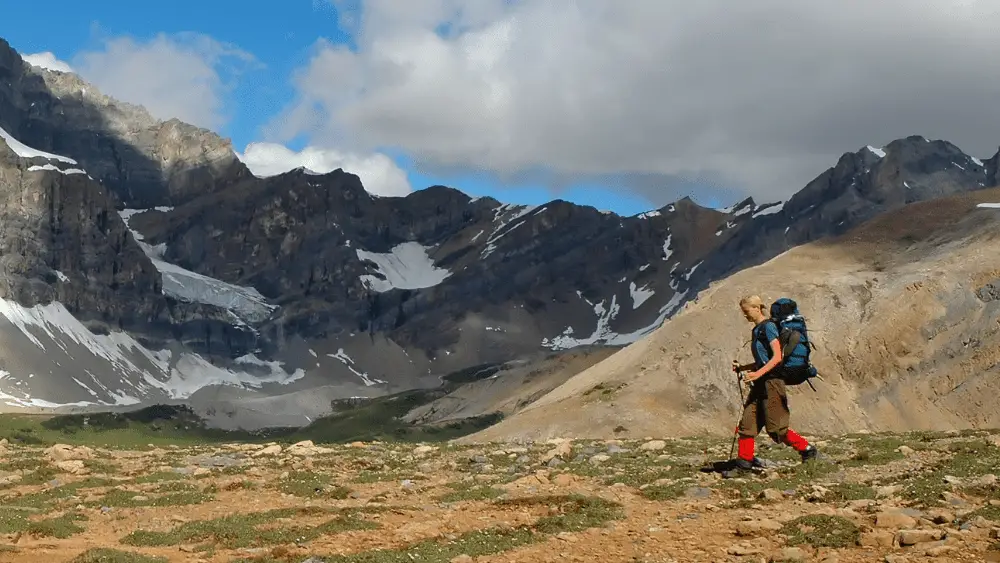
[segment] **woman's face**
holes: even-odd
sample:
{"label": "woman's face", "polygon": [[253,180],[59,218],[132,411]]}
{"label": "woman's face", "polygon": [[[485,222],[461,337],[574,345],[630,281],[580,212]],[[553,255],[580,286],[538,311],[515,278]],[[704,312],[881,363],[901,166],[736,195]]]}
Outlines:
{"label": "woman's face", "polygon": [[752,322],[756,320],[756,316],[754,308],[750,307],[751,308],[745,307],[741,307],[741,310],[744,316],[747,321]]}

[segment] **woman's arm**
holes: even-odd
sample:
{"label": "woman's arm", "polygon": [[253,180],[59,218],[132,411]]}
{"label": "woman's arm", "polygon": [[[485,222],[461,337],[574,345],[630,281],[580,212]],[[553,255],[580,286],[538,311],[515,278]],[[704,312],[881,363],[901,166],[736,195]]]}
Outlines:
{"label": "woman's arm", "polygon": [[782,362],[783,358],[781,346],[778,337],[777,328],[770,325],[764,328],[768,337],[772,353],[770,360],[764,366],[748,375],[743,378],[747,381],[753,381],[765,375]]}

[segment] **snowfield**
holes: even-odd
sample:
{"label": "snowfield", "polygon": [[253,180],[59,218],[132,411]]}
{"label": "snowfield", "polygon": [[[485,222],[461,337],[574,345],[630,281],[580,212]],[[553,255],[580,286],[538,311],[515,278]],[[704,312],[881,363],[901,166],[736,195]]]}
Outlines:
{"label": "snowfield", "polygon": [[[126,209],[118,212],[131,233],[144,252],[151,260],[155,268],[161,273],[163,294],[181,301],[200,303],[217,306],[228,310],[244,323],[253,323],[265,320],[277,307],[268,303],[265,297],[254,288],[236,285],[191,271],[162,260],[166,248],[163,244],[152,246],[145,242],[143,236],[128,225],[132,216],[150,210],[144,209]],[[172,208],[158,207],[156,211],[166,212]]]}
{"label": "snowfield", "polygon": [[362,275],[361,279],[365,286],[380,293],[396,289],[417,289],[436,286],[452,274],[449,270],[437,268],[427,253],[428,248],[414,242],[405,242],[396,246],[388,253],[375,253],[360,249],[355,250],[359,259],[368,260],[376,264],[377,270],[385,279],[381,279],[373,275]]}

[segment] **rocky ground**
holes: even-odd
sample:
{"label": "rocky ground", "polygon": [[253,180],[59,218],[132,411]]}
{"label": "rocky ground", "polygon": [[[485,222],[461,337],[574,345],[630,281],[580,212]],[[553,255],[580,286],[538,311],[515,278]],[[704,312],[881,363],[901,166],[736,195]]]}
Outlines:
{"label": "rocky ground", "polygon": [[171,561],[244,562],[479,562],[596,561],[610,562],[777,561],[867,562],[942,561],[1000,561],[1000,491],[995,474],[1000,457],[1000,434],[969,432],[944,434],[855,435],[815,440],[822,458],[802,466],[792,451],[759,439],[759,453],[768,467],[745,480],[722,480],[717,473],[699,470],[728,456],[728,440],[553,441],[526,444],[428,445],[374,442],[321,446],[311,444],[223,444],[122,449],[59,444],[52,446],[4,443],[0,460],[0,561],[149,563]]}

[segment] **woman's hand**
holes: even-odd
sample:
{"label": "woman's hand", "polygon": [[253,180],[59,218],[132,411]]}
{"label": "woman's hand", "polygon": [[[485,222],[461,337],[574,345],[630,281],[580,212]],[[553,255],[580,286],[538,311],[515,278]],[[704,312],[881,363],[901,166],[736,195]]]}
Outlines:
{"label": "woman's hand", "polygon": [[752,382],[760,378],[764,375],[761,371],[756,370],[744,376],[744,380],[748,382]]}

